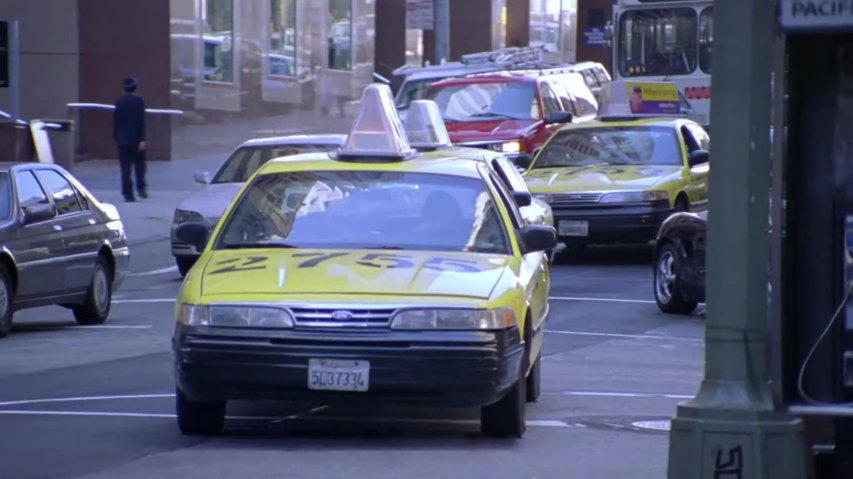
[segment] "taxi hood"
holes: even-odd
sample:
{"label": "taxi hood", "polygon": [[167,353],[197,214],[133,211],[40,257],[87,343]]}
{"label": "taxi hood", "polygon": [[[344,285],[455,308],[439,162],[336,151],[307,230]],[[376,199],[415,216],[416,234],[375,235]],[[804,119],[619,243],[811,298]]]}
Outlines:
{"label": "taxi hood", "polygon": [[539,121],[531,120],[509,120],[499,119],[497,120],[471,121],[450,121],[445,123],[452,142],[456,143],[475,142],[493,142],[517,140],[528,134],[531,130],[535,129]]}
{"label": "taxi hood", "polygon": [[465,253],[381,250],[245,249],[235,250],[216,250],[204,267],[201,289],[202,296],[213,300],[220,295],[261,294],[280,295],[311,295],[315,294],[433,296],[449,296],[487,299],[508,267],[508,256]]}
{"label": "taxi hood", "polygon": [[532,169],[525,173],[524,177],[530,189],[535,192],[563,191],[567,190],[576,191],[602,191],[632,189],[644,189],[653,187],[673,175],[678,175],[683,167],[672,165],[605,165],[601,166],[587,166]]}

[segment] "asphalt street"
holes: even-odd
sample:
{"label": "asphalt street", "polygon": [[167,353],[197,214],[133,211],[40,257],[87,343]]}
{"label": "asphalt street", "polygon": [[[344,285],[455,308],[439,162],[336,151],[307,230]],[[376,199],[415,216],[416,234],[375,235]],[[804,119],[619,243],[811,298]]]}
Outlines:
{"label": "asphalt street", "polygon": [[[168,225],[181,188],[192,188],[189,180],[194,170],[219,161],[210,157],[181,165],[156,165],[151,171],[172,171],[160,185],[153,185],[148,205],[118,205],[126,219],[137,214],[139,223],[128,227],[132,250],[132,276],[115,295],[111,317],[104,326],[77,327],[70,312],[57,306],[17,313],[13,334],[0,342],[0,477],[101,478],[191,478],[195,477],[378,478],[658,478],[665,477],[668,440],[666,429],[678,403],[691,398],[700,384],[703,366],[703,321],[700,313],[687,318],[660,313],[652,301],[650,254],[644,249],[591,249],[585,257],[556,265],[552,273],[551,314],[546,331],[541,401],[528,406],[528,432],[522,440],[496,440],[479,436],[476,411],[409,409],[380,404],[368,409],[328,408],[321,404],[230,403],[225,431],[221,437],[200,439],[181,436],[175,421],[170,342],[175,297],[181,284],[169,251]],[[109,166],[88,166],[78,175],[104,197],[117,197]]]}

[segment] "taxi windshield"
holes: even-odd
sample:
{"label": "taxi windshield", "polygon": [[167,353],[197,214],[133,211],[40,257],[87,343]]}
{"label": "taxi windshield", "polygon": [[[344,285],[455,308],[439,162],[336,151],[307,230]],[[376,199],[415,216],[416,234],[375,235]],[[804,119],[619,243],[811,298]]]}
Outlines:
{"label": "taxi windshield", "polygon": [[457,84],[434,88],[429,91],[427,98],[435,101],[445,121],[471,121],[504,119],[527,120],[538,119],[539,113],[535,85],[529,82],[490,82],[488,83],[477,83]]}
{"label": "taxi windshield", "polygon": [[665,165],[680,166],[682,163],[681,150],[673,127],[639,126],[637,127],[612,127],[571,129],[558,132],[545,146],[533,165],[533,169],[560,167],[595,166],[600,165]]}
{"label": "taxi windshield", "polygon": [[258,168],[272,159],[284,156],[290,156],[305,153],[335,150],[335,146],[316,144],[296,144],[292,145],[266,146],[262,147],[248,147],[239,149],[232,154],[215,175],[211,183],[241,183],[246,181]]}
{"label": "taxi windshield", "polygon": [[223,227],[216,248],[278,247],[333,249],[403,249],[433,251],[459,251],[479,253],[510,254],[508,236],[492,196],[480,179],[433,174],[363,171],[312,171],[261,175],[251,183]]}

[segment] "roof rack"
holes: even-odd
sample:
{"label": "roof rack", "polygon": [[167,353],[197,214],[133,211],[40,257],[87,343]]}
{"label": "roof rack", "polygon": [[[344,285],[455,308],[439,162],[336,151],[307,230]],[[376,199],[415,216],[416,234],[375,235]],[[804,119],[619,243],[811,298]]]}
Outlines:
{"label": "roof rack", "polygon": [[392,71],[395,76],[405,76],[417,73],[429,71],[455,70],[469,68],[480,70],[484,68],[494,68],[495,70],[518,67],[524,65],[536,65],[543,64],[545,49],[543,45],[533,47],[512,47],[490,51],[474,53],[463,55],[459,62],[447,62],[435,65],[416,66],[412,65],[404,65]]}

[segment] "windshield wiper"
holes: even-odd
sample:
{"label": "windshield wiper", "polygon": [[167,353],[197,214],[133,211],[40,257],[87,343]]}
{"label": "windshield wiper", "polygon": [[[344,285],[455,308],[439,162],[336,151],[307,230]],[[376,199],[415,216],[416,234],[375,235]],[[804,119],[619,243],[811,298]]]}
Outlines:
{"label": "windshield wiper", "polygon": [[297,248],[297,246],[291,244],[274,242],[262,242],[250,243],[236,243],[226,244],[222,247],[225,249],[245,249],[258,248],[281,249],[288,249]]}

